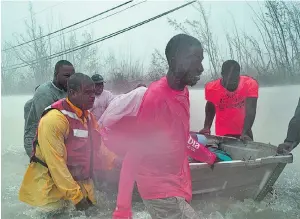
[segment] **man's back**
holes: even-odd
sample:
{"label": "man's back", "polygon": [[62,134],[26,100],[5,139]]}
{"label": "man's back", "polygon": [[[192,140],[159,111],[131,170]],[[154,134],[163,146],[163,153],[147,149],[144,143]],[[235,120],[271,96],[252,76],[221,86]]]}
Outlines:
{"label": "man's back", "polygon": [[26,122],[27,117],[28,119],[29,111],[30,111],[33,100],[34,99],[31,99],[27,101],[24,106],[24,119]]}
{"label": "man's back", "polygon": [[47,107],[58,100],[63,98],[66,97],[66,92],[58,88],[51,82],[47,82],[43,84],[42,84],[36,91],[32,99],[32,102],[27,118],[25,118],[24,140],[24,145],[26,152],[29,156],[31,155],[32,147],[32,142],[34,138],[39,120],[45,108]]}

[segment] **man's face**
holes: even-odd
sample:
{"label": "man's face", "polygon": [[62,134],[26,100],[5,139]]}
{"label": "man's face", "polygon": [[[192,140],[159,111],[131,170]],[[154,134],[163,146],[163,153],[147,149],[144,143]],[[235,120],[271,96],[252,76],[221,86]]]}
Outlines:
{"label": "man's face", "polygon": [[222,74],[222,79],[223,85],[226,89],[230,91],[233,91],[238,88],[240,77],[239,73],[232,72],[228,72],[230,73]]}
{"label": "man's face", "polygon": [[179,74],[183,75],[181,79],[181,83],[184,85],[193,86],[200,80],[200,76],[204,70],[203,67],[202,62],[204,57],[203,56],[203,50],[201,47],[197,46],[191,46],[191,47],[187,49],[187,50],[177,57],[177,70]]}
{"label": "man's face", "polygon": [[60,86],[66,91],[67,91],[67,82],[71,75],[73,75],[75,72],[75,70],[73,66],[68,65],[65,65],[61,66],[58,70],[57,74],[56,78],[57,76],[57,81]]}
{"label": "man's face", "polygon": [[95,83],[95,92],[96,96],[98,96],[102,94],[104,87],[104,83],[102,82],[100,83]]}
{"label": "man's face", "polygon": [[81,89],[78,90],[80,91],[74,91],[73,96],[73,98],[79,107],[83,110],[88,110],[92,108],[94,104],[95,98],[95,84],[92,82],[85,82],[87,83],[83,83]]}

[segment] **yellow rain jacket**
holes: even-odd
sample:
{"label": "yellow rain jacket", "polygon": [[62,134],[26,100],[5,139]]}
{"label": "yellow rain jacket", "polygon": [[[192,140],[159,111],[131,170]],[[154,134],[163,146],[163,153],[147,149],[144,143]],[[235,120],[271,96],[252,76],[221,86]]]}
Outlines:
{"label": "yellow rain jacket", "polygon": [[[67,153],[64,140],[68,138],[69,132],[69,123],[66,117],[62,113],[57,110],[51,110],[41,118],[38,127],[38,144],[41,145],[36,147],[36,157],[43,161],[47,160],[48,169],[45,167],[38,163],[31,162],[26,171],[19,193],[19,200],[30,205],[35,206],[49,208],[54,210],[62,207],[61,204],[64,200],[70,200],[75,206],[83,197],[87,197],[94,203],[96,202],[93,182],[91,179],[83,181],[75,181],[69,171],[66,164],[67,158]],[[116,155],[108,150],[104,145],[99,142],[100,150],[102,154],[98,158],[105,156],[105,164],[107,169],[112,169]],[[88,111],[83,112],[75,106],[67,99],[67,101],[79,118],[84,114],[84,119],[80,121],[86,126],[89,113]],[[95,128],[99,130],[99,127],[93,115],[91,115]]]}

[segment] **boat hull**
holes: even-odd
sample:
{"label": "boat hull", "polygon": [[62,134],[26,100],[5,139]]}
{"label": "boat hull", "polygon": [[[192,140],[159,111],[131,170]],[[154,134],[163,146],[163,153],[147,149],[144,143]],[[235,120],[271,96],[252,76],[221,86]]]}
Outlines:
{"label": "boat hull", "polygon": [[249,198],[258,201],[262,201],[269,192],[286,165],[286,163],[281,163],[281,160],[274,161],[271,163],[266,163],[264,164],[262,160],[256,160],[254,161],[237,161],[223,162],[216,164],[213,170],[205,164],[199,164],[191,163],[190,165],[192,177],[193,197],[199,199],[228,198],[233,198],[239,200],[243,200]]}
{"label": "boat hull", "polygon": [[[238,200],[251,199],[258,201],[263,200],[268,193],[272,190],[272,187],[287,164],[293,162],[293,158],[292,154],[281,156],[276,156],[276,146],[255,142],[250,142],[244,143],[236,138],[213,136],[207,136],[209,145],[214,145],[226,152],[232,157],[233,161],[220,162],[215,164],[213,169],[207,163],[190,163],[191,173],[192,177],[193,199],[233,198]],[[119,171],[113,170],[104,173],[105,183],[113,190],[117,190],[119,175]]]}

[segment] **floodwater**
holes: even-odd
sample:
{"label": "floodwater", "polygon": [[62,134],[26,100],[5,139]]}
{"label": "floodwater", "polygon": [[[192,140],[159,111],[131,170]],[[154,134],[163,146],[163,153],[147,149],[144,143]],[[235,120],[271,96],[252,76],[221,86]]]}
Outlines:
{"label": "floodwater", "polygon": [[[2,209],[1,216],[5,219],[13,219],[42,218],[37,210],[26,205],[18,200],[18,192],[28,161],[23,148],[23,128],[24,124],[23,111],[24,104],[31,96],[5,96],[1,98],[2,104],[1,111],[1,147],[2,159],[1,191],[2,189],[1,204]],[[268,197],[261,203],[256,203],[252,200],[237,201],[231,200],[220,200],[212,203],[205,200],[199,201],[193,204],[203,218],[216,219],[293,219],[300,218],[300,145],[294,152],[294,164],[288,164],[275,185],[275,189],[277,194],[277,198],[272,196]],[[289,120],[290,120],[295,110],[300,93],[300,86],[289,86],[285,87],[260,88],[260,98],[259,96],[257,115],[253,129],[255,140],[276,145],[282,142],[285,138]],[[202,128],[204,119],[204,105],[205,103],[203,90],[191,90],[190,94],[191,102],[191,126],[192,130],[198,130]],[[139,203],[134,206],[135,218],[150,218],[144,210],[143,204]],[[111,218],[111,210],[104,208],[97,215],[89,218]],[[84,215],[74,215],[67,218],[86,218]]]}

